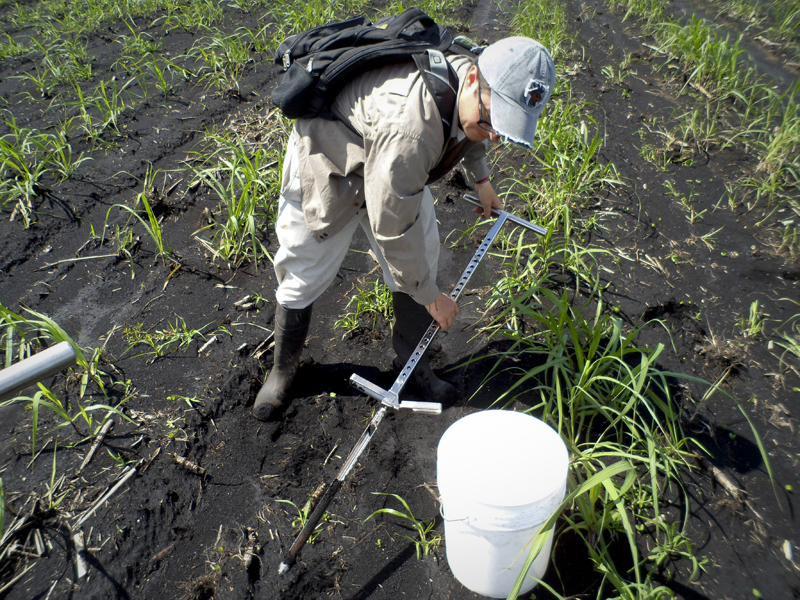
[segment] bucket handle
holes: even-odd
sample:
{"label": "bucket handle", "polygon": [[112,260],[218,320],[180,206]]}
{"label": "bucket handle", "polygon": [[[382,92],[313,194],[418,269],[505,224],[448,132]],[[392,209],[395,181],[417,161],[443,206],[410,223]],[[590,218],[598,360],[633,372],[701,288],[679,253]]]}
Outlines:
{"label": "bucket handle", "polygon": [[441,503],[439,509],[440,514],[442,517],[444,521],[451,522],[466,521],[469,519],[469,515],[462,518],[458,519],[449,519],[445,516],[444,511],[444,505],[445,504]]}

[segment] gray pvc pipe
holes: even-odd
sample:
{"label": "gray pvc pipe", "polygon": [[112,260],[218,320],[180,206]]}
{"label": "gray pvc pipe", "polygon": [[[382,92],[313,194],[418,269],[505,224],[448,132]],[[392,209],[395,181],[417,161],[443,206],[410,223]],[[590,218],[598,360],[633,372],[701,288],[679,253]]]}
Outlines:
{"label": "gray pvc pipe", "polygon": [[16,396],[23,390],[43,380],[53,376],[76,363],[76,353],[69,342],[63,341],[26,359],[0,371],[0,402],[7,400]]}

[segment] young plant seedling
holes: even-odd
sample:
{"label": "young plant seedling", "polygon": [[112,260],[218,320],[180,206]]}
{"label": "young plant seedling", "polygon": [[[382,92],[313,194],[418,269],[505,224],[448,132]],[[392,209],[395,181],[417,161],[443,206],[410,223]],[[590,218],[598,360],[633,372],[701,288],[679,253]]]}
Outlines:
{"label": "young plant seedling", "polygon": [[387,323],[391,323],[393,316],[393,308],[391,292],[388,287],[379,280],[375,280],[372,287],[357,288],[357,293],[347,302],[345,315],[334,323],[336,329],[344,330],[343,339],[356,331],[360,325],[362,316],[372,320],[371,329],[374,330],[377,325],[379,318],[383,318]]}
{"label": "young plant seedling", "polygon": [[[257,270],[259,258],[266,257],[271,260],[271,255],[262,239],[261,224],[265,219],[268,223],[275,204],[274,181],[279,163],[271,149],[259,147],[255,152],[248,148],[243,138],[238,135],[232,140],[222,136],[210,134],[207,139],[219,147],[209,154],[196,153],[199,160],[208,166],[192,168],[197,182],[206,186],[220,201],[220,217],[209,215],[210,223],[193,234],[215,259],[219,259],[235,267],[252,260]],[[211,239],[199,238],[198,234],[208,229],[211,233]]]}
{"label": "young plant seedling", "polygon": [[206,339],[202,332],[208,325],[207,324],[198,329],[190,329],[183,318],[177,317],[175,325],[169,324],[166,329],[150,331],[145,331],[141,323],[123,330],[123,336],[129,345],[126,352],[139,345],[144,345],[150,347],[151,351],[142,353],[135,356],[143,356],[152,355],[154,360],[165,356],[170,353],[187,348],[195,338]]}
{"label": "young plant seedling", "polygon": [[[308,499],[302,508],[298,507],[296,504],[289,500],[281,499],[276,499],[276,501],[282,503],[290,505],[294,508],[298,516],[294,518],[291,523],[292,529],[297,533],[305,527],[310,514],[313,509],[314,502],[319,494],[315,493]],[[308,539],[308,543],[314,544],[322,532],[322,528],[325,522],[329,520],[328,514],[326,512]]]}
{"label": "young plant seedling", "polygon": [[751,339],[755,339],[762,333],[764,322],[764,318],[758,300],[751,302],[748,316],[743,315],[737,323],[745,336]]}
{"label": "young plant seedling", "polygon": [[416,518],[413,514],[407,502],[400,496],[396,494],[392,494],[373,492],[374,495],[386,496],[390,496],[396,499],[404,508],[406,512],[402,512],[391,508],[383,508],[375,511],[365,519],[365,522],[380,514],[388,514],[402,519],[409,524],[416,533],[418,537],[412,537],[402,534],[398,534],[415,544],[416,556],[418,560],[423,556],[428,556],[433,549],[441,545],[443,539],[440,535],[432,533],[436,524],[435,519],[431,520],[421,520]]}

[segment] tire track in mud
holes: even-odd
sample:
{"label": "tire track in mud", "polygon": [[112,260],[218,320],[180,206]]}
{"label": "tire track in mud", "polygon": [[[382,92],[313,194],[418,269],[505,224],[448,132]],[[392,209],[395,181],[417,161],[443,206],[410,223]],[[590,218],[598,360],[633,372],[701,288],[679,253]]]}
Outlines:
{"label": "tire track in mud", "polygon": [[[514,7],[513,3],[509,0],[501,0],[498,2],[491,0],[479,0],[472,10],[472,25],[480,30],[484,30],[488,36],[493,31],[504,31],[508,28],[503,24]],[[493,36],[490,41],[495,41]]]}

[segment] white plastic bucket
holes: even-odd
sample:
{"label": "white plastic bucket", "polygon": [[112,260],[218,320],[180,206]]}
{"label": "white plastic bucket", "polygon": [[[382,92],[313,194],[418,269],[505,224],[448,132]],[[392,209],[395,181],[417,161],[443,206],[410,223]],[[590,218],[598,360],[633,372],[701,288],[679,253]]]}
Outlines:
{"label": "white plastic bucket", "polygon": [[[446,430],[439,443],[437,459],[437,476],[445,525],[446,556],[452,573],[460,583],[477,594],[501,599],[508,595],[523,567],[533,536],[564,498],[569,459],[566,446],[555,431],[543,422],[529,415],[505,410],[489,410],[474,413],[457,421]],[[530,591],[537,583],[532,577],[541,578],[547,569],[552,543],[552,531],[548,541],[530,568],[520,592]]]}

